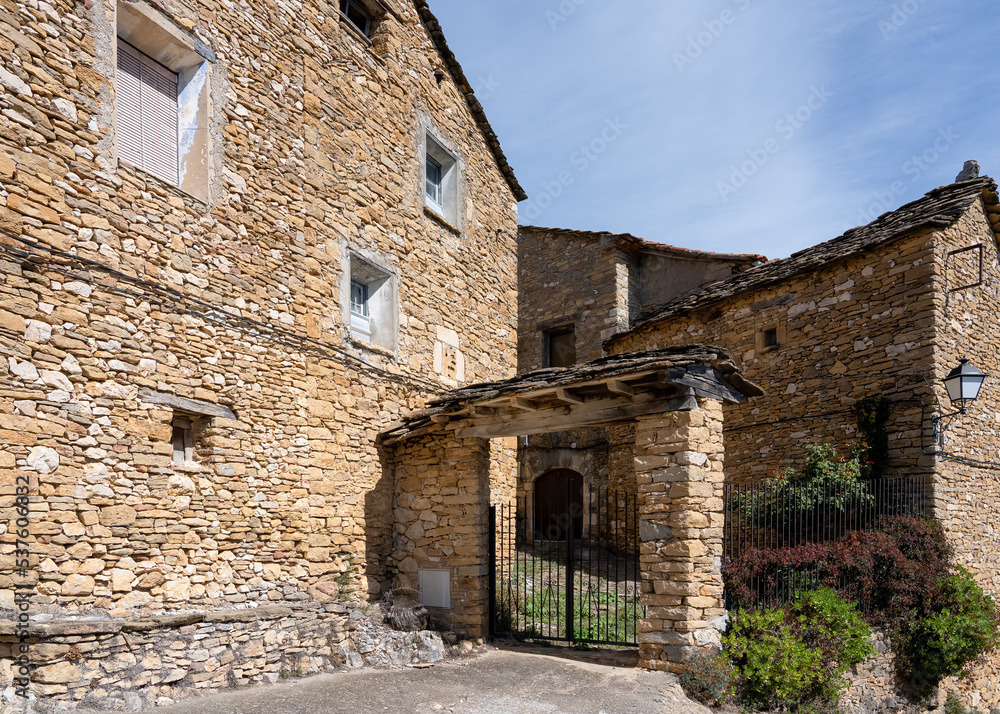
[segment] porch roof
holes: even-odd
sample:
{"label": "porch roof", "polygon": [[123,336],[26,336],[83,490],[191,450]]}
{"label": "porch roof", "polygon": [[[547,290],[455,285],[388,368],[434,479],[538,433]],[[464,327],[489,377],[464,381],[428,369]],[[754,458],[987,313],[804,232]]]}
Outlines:
{"label": "porch roof", "polygon": [[412,437],[435,433],[453,433],[460,438],[471,437],[489,438],[535,434],[576,428],[604,426],[631,421],[640,416],[696,408],[698,396],[737,403],[745,397],[764,394],[760,388],[743,378],[727,353],[719,347],[696,345],[639,353],[616,355],[565,368],[550,368],[522,374],[506,380],[472,385],[455,390],[430,402],[426,408],[389,427],[382,435],[383,444],[391,445]]}

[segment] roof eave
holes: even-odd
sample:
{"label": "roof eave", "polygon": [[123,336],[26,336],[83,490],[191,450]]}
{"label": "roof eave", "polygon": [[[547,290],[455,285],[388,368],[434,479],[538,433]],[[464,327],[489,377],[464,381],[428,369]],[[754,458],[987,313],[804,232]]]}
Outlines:
{"label": "roof eave", "polygon": [[485,112],[454,53],[450,50],[439,22],[425,0],[413,0],[419,16],[446,65],[455,83],[465,99],[469,109],[494,157],[497,166],[518,202],[526,200],[527,196],[514,174],[502,149],[498,138],[486,116]]}

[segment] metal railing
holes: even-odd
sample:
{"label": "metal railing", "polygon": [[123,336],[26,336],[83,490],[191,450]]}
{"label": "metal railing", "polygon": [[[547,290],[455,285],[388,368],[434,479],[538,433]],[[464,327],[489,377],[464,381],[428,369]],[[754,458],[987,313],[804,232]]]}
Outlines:
{"label": "metal railing", "polygon": [[[924,476],[882,478],[852,482],[798,482],[774,481],[755,483],[726,484],[725,493],[724,565],[732,564],[750,551],[790,549],[811,544],[822,545],[838,541],[851,532],[883,530],[891,519],[903,516],[921,518],[927,516],[929,492]],[[789,566],[781,575],[781,584],[766,583],[755,577],[745,584],[751,592],[760,593],[762,601],[786,603],[815,581],[815,573],[809,568]],[[732,593],[727,592],[727,605],[733,605]]]}

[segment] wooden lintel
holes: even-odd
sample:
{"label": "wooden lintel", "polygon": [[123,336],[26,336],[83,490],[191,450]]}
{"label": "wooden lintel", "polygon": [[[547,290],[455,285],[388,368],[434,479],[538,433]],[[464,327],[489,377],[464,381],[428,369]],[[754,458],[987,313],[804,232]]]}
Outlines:
{"label": "wooden lintel", "polygon": [[612,393],[624,396],[627,396],[631,397],[635,395],[635,390],[621,380],[609,380],[606,384],[607,389]]}
{"label": "wooden lintel", "polygon": [[561,388],[556,389],[556,400],[570,404],[581,404],[585,403],[585,399],[577,393],[567,389]]}
{"label": "wooden lintel", "polygon": [[235,420],[236,416],[231,409],[222,405],[206,401],[181,397],[171,394],[159,392],[146,388],[140,388],[138,395],[140,400],[147,403],[163,405],[184,413]]}
{"label": "wooden lintel", "polygon": [[535,410],[531,412],[507,413],[491,418],[475,418],[451,426],[459,438],[475,437],[480,438],[490,438],[537,434],[576,428],[604,426],[632,421],[637,417],[674,411],[697,409],[697,399],[692,395],[677,396],[673,394],[668,398],[652,398],[648,395],[642,395],[643,399],[629,400],[616,399],[571,406],[552,407]]}

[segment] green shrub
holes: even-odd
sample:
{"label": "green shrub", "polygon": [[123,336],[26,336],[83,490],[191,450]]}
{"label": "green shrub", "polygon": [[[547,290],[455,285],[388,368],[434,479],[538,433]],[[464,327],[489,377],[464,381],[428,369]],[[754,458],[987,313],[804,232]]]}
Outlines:
{"label": "green shrub", "polygon": [[731,693],[733,668],[726,656],[718,652],[699,651],[693,654],[684,655],[682,662],[685,668],[679,679],[684,690],[693,699],[709,706],[721,706]]}
{"label": "green shrub", "polygon": [[901,666],[910,672],[914,683],[926,693],[934,687],[946,676],[962,676],[966,666],[1000,643],[996,603],[978,585],[967,570],[959,566],[957,574],[940,579],[938,592],[934,600],[931,614],[913,620],[901,633],[903,654]]}
{"label": "green shrub", "polygon": [[821,690],[821,698],[828,701],[834,701],[839,698],[844,684],[842,675],[851,667],[864,661],[875,653],[871,643],[871,629],[861,617],[855,605],[839,597],[832,589],[823,588],[802,594],[790,611],[795,618],[801,639],[822,651],[824,676],[818,686]]}
{"label": "green shrub", "polygon": [[782,610],[740,611],[736,614],[730,627],[723,639],[724,648],[739,677],[738,689],[741,701],[759,707],[792,706],[807,702],[818,678],[822,676],[822,654],[818,649],[810,647],[797,636],[791,624],[786,621],[786,612]]}
{"label": "green shrub", "polygon": [[[968,709],[962,701],[954,692],[949,691],[944,707],[945,714],[983,714],[983,712],[977,708]],[[995,712],[999,710],[991,710]]]}
{"label": "green shrub", "polygon": [[843,688],[843,673],[851,666],[861,662],[873,653],[870,643],[870,628],[859,616],[854,606],[841,599],[829,588],[805,593],[790,608],[738,612],[723,639],[725,650],[738,675],[737,691],[746,704],[762,708],[786,707],[796,709],[803,705],[837,701]]}
{"label": "green shrub", "polygon": [[738,493],[731,498],[731,506],[746,522],[781,530],[794,527],[806,528],[817,521],[817,513],[843,513],[850,508],[873,505],[874,500],[867,483],[861,479],[862,466],[857,455],[846,459],[839,456],[834,448],[828,445],[806,445],[806,463],[799,472],[789,467],[778,476],[763,481],[769,487],[762,492]]}

